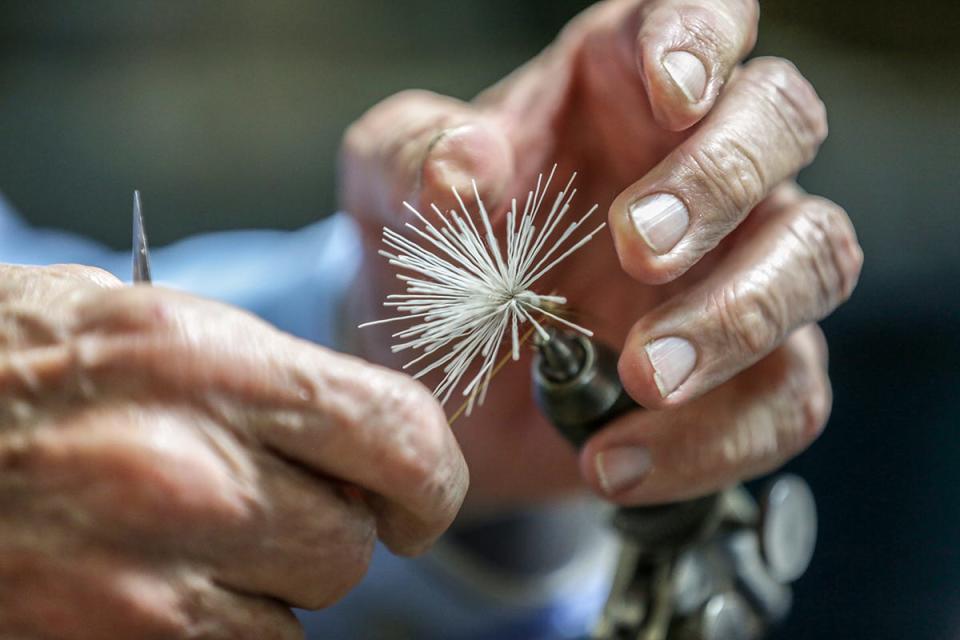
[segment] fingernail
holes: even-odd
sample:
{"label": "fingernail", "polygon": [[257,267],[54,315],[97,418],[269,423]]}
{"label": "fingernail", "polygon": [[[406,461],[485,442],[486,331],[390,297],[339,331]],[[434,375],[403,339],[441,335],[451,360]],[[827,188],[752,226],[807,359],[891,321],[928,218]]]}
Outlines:
{"label": "fingernail", "polygon": [[681,385],[687,378],[695,367],[697,356],[696,350],[688,340],[672,336],[655,340],[644,346],[655,373],[654,378],[662,397],[666,397]]}
{"label": "fingernail", "polygon": [[696,102],[700,100],[706,87],[707,77],[706,69],[702,62],[694,55],[685,51],[672,51],[663,58],[663,67],[674,82],[680,89],[690,102]]}
{"label": "fingernail", "polygon": [[596,471],[604,492],[610,495],[618,493],[639,483],[650,471],[652,467],[650,452],[645,448],[636,446],[625,446],[598,453],[595,458]]}
{"label": "fingernail", "polygon": [[671,194],[661,193],[648,196],[634,203],[629,206],[629,215],[635,228],[653,252],[659,255],[670,251],[686,232],[689,222],[689,215],[684,203]]}

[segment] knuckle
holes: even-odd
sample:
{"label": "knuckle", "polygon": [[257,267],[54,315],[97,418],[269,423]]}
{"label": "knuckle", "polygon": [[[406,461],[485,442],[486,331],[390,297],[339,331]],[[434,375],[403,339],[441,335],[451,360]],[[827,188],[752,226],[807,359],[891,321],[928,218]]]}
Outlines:
{"label": "knuckle", "polygon": [[803,405],[801,439],[804,448],[814,441],[822,432],[829,418],[832,401],[832,392],[829,380],[825,372],[821,372],[815,375],[809,386],[808,393],[804,394],[802,401]]}
{"label": "knuckle", "polygon": [[[762,390],[750,409],[740,416],[734,429],[718,442],[717,452],[708,450],[704,452],[707,462],[718,467],[738,470],[738,478],[750,477],[777,467],[809,447],[823,431],[829,418],[832,399],[831,387],[825,367],[802,355],[799,343],[795,339],[801,335],[796,333],[785,345],[762,363],[763,374],[752,382],[745,382],[752,391]],[[702,443],[690,442],[691,450],[702,449]]]}
{"label": "knuckle", "polygon": [[741,48],[733,43],[731,34],[738,32],[737,26],[727,17],[716,11],[698,6],[688,6],[681,9],[680,14],[680,20],[685,30],[694,41],[696,49],[706,55],[709,61],[719,61],[730,60],[732,54]]}
{"label": "knuckle", "polygon": [[149,335],[161,335],[183,329],[177,319],[180,312],[179,304],[161,291],[142,287],[126,287],[99,293],[84,300],[78,309],[76,331],[80,333],[102,333],[112,335],[119,333],[131,332]]}
{"label": "knuckle", "polygon": [[739,282],[726,288],[711,298],[712,316],[717,318],[717,325],[719,333],[718,342],[726,347],[731,348],[740,360],[753,361],[764,355],[780,342],[786,331],[785,313],[775,297],[763,287],[751,282]]}
{"label": "knuckle", "polygon": [[[399,405],[398,409],[408,422],[420,424],[423,431],[434,436],[443,434],[447,431],[446,417],[438,402],[425,386],[405,376],[400,375],[402,383],[397,386],[400,391]],[[429,438],[429,443],[436,444],[436,438]]]}
{"label": "knuckle", "polygon": [[345,162],[351,160],[355,160],[354,156],[361,153],[364,146],[365,137],[365,129],[367,126],[369,115],[364,115],[351,123],[345,130],[342,138],[339,152],[341,157],[341,162]]}
{"label": "knuckle", "polygon": [[385,121],[391,119],[404,102],[420,99],[419,93],[427,93],[416,90],[406,90],[392,95],[377,104],[348,126],[343,136],[340,151],[342,160],[349,163],[363,160],[375,155],[382,148],[383,138],[382,133],[385,127]]}
{"label": "knuckle", "polygon": [[858,281],[863,262],[863,253],[860,247],[852,224],[846,212],[839,206],[822,198],[808,197],[800,207],[799,214],[791,223],[791,230],[802,246],[801,250],[812,278],[817,284],[822,307],[821,311],[825,313],[849,298]]}
{"label": "knuckle", "polygon": [[448,428],[442,409],[430,393],[421,385],[404,376],[398,375],[391,387],[393,391],[390,398],[390,411],[402,428],[397,430],[397,437],[401,439],[396,449],[397,465],[407,483],[414,486],[427,485],[434,481],[445,461],[448,433]]}
{"label": "knuckle", "polygon": [[370,125],[371,114],[368,112],[351,122],[343,133],[343,138],[340,145],[340,154],[349,157],[354,154],[361,153],[364,147],[367,136],[366,131]]}
{"label": "knuckle", "polygon": [[752,84],[758,96],[767,107],[774,121],[779,122],[795,141],[799,149],[803,152],[805,161],[809,162],[819,146],[826,138],[828,131],[827,114],[825,106],[813,87],[792,62],[781,58],[761,58],[754,61],[750,65]]}
{"label": "knuckle", "polygon": [[371,139],[371,135],[382,130],[384,126],[391,122],[395,123],[397,113],[414,107],[430,105],[438,101],[439,95],[430,91],[419,89],[407,89],[391,95],[374,106],[348,127],[344,135],[344,148],[348,151],[363,148],[376,141]]}
{"label": "knuckle", "polygon": [[394,94],[382,103],[383,109],[393,108],[399,105],[418,105],[433,102],[439,97],[436,93],[423,89],[405,89]]}
{"label": "knuckle", "polygon": [[783,383],[788,387],[779,410],[780,417],[778,431],[779,448],[784,458],[788,458],[798,454],[810,446],[823,431],[829,418],[832,401],[832,391],[827,371],[822,367],[807,362],[803,364],[794,364],[790,377]]}
{"label": "knuckle", "polygon": [[846,211],[838,205],[825,199],[818,199],[830,222],[829,226],[832,254],[841,280],[840,295],[842,300],[849,298],[859,279],[864,259],[863,251],[859,243],[855,229]]}
{"label": "knuckle", "polygon": [[393,414],[403,428],[397,429],[393,448],[393,480],[424,509],[423,516],[425,523],[438,533],[447,527],[455,516],[465,495],[468,475],[465,461],[451,434],[445,414],[436,399],[419,383],[399,374],[393,397]]}
{"label": "knuckle", "polygon": [[351,421],[368,422],[377,426],[374,430],[378,437],[389,438],[389,446],[384,446],[383,450],[390,458],[384,461],[392,468],[404,468],[408,465],[416,465],[418,457],[429,458],[423,466],[436,462],[436,452],[431,449],[436,419],[432,399],[421,385],[404,374],[387,369],[361,364],[351,375],[351,381],[356,384],[348,397],[352,400],[364,400],[364,410]]}
{"label": "knuckle", "polygon": [[392,107],[397,102],[403,100],[403,96],[412,90],[406,90],[391,95],[372,106],[348,127],[346,131],[346,138],[349,138],[351,133],[355,134],[369,125],[371,121],[375,120],[376,116]]}
{"label": "knuckle", "polygon": [[147,332],[152,333],[156,332],[163,333],[177,326],[175,319],[178,313],[177,303],[163,295],[159,295],[153,290],[133,287],[121,290],[117,293],[117,310],[123,318]]}
{"label": "knuckle", "polygon": [[739,140],[733,135],[724,140],[710,140],[689,152],[681,163],[690,167],[694,184],[699,183],[699,189],[716,208],[713,214],[718,224],[717,232],[720,236],[737,224],[745,212],[762,199],[767,189],[767,178],[758,153],[748,144]]}

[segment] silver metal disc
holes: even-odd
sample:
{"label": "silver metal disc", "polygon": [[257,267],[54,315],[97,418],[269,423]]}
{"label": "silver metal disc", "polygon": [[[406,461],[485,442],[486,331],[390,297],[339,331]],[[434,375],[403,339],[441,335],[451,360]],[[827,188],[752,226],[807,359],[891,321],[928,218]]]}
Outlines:
{"label": "silver metal disc", "polygon": [[675,566],[673,576],[673,590],[674,608],[679,615],[687,615],[701,607],[716,589],[716,581],[712,573],[716,568],[711,565],[706,553],[702,549],[694,547],[683,552],[678,559]]}
{"label": "silver metal disc", "polygon": [[702,625],[701,629],[703,640],[753,640],[759,636],[759,628],[755,617],[748,605],[741,596],[733,592],[714,595],[705,605],[702,616]]}
{"label": "silver metal disc", "polygon": [[779,477],[771,484],[762,503],[763,511],[761,526],[762,551],[772,576],[782,583],[792,582],[802,576],[811,562],[817,538],[817,520],[816,505],[812,492],[806,482],[798,476],[787,474]]}

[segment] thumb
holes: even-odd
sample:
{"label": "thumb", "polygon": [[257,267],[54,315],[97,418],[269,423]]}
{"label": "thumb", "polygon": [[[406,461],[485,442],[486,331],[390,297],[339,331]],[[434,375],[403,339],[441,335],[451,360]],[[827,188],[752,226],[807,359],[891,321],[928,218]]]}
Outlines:
{"label": "thumb", "polygon": [[432,203],[445,210],[456,205],[450,187],[455,187],[466,201],[472,199],[474,179],[487,209],[494,209],[504,195],[513,171],[513,153],[506,137],[493,120],[479,112],[470,104],[426,91],[405,91],[391,97],[371,109],[346,131],[340,153],[339,195],[341,207],[356,217],[366,231],[378,233],[381,225],[395,226],[406,217],[402,204],[405,200],[422,211],[428,211]]}

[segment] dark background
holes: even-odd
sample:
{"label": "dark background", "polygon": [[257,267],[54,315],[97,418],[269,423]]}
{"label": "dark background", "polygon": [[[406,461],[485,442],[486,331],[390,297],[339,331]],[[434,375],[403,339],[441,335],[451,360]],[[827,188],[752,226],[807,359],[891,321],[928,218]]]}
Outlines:
{"label": "dark background", "polygon": [[[419,87],[468,98],[540,50],[569,18],[588,3],[581,0],[476,0],[468,2],[307,0],[248,1],[37,0],[0,3],[0,188],[32,223],[79,231],[117,247],[127,246],[130,191],[143,189],[155,245],[200,231],[248,226],[294,228],[335,210],[335,153],[343,128],[376,101],[402,88]],[[852,301],[825,323],[832,349],[835,410],[822,440],[791,465],[812,483],[820,504],[821,536],[815,564],[797,587],[796,612],[777,638],[809,638],[950,640],[960,638],[960,382],[954,366],[960,359],[960,224],[960,72],[960,8],[954,2],[769,1],[764,3],[759,52],[787,56],[811,79],[830,109],[831,135],[814,166],[801,174],[802,185],[844,204],[857,226],[867,259],[862,281]]]}

